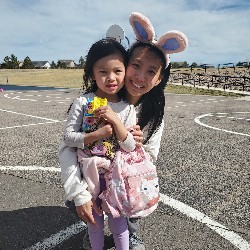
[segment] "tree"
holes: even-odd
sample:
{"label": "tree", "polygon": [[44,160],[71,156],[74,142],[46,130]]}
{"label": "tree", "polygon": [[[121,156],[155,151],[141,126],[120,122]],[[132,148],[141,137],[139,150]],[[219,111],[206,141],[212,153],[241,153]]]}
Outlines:
{"label": "tree", "polygon": [[27,56],[24,60],[22,67],[24,69],[33,69],[34,68],[34,64],[33,66],[31,59]]}
{"label": "tree", "polygon": [[13,55],[15,54],[11,54],[10,58],[9,56],[7,56],[4,58],[4,62],[1,67],[3,68],[10,69],[17,69],[19,68],[19,64],[16,56]]}
{"label": "tree", "polygon": [[57,64],[58,69],[59,68],[63,68],[66,69],[66,63],[61,61],[58,61]]}
{"label": "tree", "polygon": [[53,69],[57,68],[57,66],[53,60],[51,64],[51,69]]}
{"label": "tree", "polygon": [[19,64],[17,58],[14,54],[11,54],[10,59],[10,68],[13,69],[18,69],[19,68]]}
{"label": "tree", "polygon": [[189,64],[185,61],[184,61],[181,67],[184,68],[188,68],[189,66]]}
{"label": "tree", "polygon": [[79,60],[79,68],[84,68],[85,64],[85,61],[83,57],[81,56]]}
{"label": "tree", "polygon": [[197,67],[197,63],[195,62],[194,61],[191,65],[192,69],[193,68]]}
{"label": "tree", "polygon": [[1,68],[4,69],[8,69],[9,67],[9,62],[10,60],[8,56],[7,55],[4,59],[4,61],[1,65]]}
{"label": "tree", "polygon": [[11,62],[10,64],[11,61],[9,56],[6,56],[4,59],[4,63],[2,63],[1,67],[7,69],[9,69],[11,66]]}

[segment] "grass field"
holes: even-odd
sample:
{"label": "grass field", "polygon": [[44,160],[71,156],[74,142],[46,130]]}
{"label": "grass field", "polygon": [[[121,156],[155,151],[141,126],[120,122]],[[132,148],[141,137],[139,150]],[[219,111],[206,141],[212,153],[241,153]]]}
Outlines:
{"label": "grass field", "polygon": [[[74,88],[82,88],[83,69],[36,69],[30,70],[19,69],[15,70],[11,69],[0,69],[0,88],[2,84],[12,84],[16,85],[37,86],[59,87]],[[166,87],[166,92],[172,93],[185,94],[213,95],[234,96],[239,96],[239,94],[218,91],[216,90],[200,89],[191,87],[183,86],[178,86],[170,84]]]}
{"label": "grass field", "polygon": [[8,84],[35,86],[63,87],[73,88],[80,88],[82,85],[83,69],[37,69],[30,70],[32,69],[27,70],[21,69],[14,70],[10,69],[0,69],[0,84],[6,84],[6,80],[8,76]]}

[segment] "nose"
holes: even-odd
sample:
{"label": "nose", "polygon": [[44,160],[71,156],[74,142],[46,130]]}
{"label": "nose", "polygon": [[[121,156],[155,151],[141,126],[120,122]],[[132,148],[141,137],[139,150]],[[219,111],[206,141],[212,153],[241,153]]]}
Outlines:
{"label": "nose", "polygon": [[113,75],[112,73],[108,75],[108,81],[111,82],[115,81],[114,73]]}
{"label": "nose", "polygon": [[144,82],[145,80],[145,74],[142,72],[138,72],[136,76],[136,79],[141,82]]}

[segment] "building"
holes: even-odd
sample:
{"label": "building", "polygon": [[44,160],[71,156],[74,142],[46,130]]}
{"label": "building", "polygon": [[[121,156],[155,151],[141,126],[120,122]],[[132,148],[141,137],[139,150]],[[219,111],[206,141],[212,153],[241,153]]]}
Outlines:
{"label": "building", "polygon": [[50,69],[51,67],[50,63],[47,61],[32,61],[32,63],[34,66],[34,68],[39,69]]}
{"label": "building", "polygon": [[18,61],[19,67],[19,69],[22,68],[24,61]]}
{"label": "building", "polygon": [[60,65],[65,64],[66,68],[76,68],[76,63],[72,60],[58,60],[59,65],[62,64]]}

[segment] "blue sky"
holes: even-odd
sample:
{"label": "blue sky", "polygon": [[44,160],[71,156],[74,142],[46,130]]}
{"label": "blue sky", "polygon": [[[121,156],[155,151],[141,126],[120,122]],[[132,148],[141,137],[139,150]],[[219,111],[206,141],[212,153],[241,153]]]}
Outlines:
{"label": "blue sky", "polygon": [[[148,17],[154,26],[155,32],[158,37],[171,30],[179,30],[186,34],[189,40],[189,46],[185,52],[171,56],[171,61],[187,61],[190,65],[193,61],[199,64],[205,63],[210,64],[238,63],[240,61],[250,61],[250,44],[249,40],[250,28],[250,0],[139,0],[135,1],[129,0],[120,1],[114,0],[0,0],[0,62],[7,56],[14,54],[21,62],[27,55],[34,61],[42,60],[56,62],[60,59],[72,59],[78,63],[80,56],[85,56],[92,43],[106,36],[107,29],[113,24],[117,24],[123,27],[126,36],[132,44],[135,37],[128,20],[131,13],[135,11],[140,12]],[[127,40],[123,39],[123,45],[128,46]]]}

